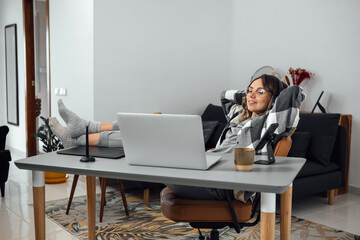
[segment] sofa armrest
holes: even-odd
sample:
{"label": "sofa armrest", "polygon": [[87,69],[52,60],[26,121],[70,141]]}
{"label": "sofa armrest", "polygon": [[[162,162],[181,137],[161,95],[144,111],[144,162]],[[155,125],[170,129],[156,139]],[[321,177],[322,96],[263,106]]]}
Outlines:
{"label": "sofa armrest", "polygon": [[285,137],[284,135],[276,144],[274,150],[274,155],[277,156],[284,156],[284,157],[288,156],[288,154],[291,148],[292,144],[292,140],[290,136]]}
{"label": "sofa armrest", "polygon": [[341,126],[339,126],[336,140],[334,146],[330,161],[335,163],[339,166],[342,173],[342,187],[346,186],[345,185],[346,165],[347,144],[347,137],[345,128]]}

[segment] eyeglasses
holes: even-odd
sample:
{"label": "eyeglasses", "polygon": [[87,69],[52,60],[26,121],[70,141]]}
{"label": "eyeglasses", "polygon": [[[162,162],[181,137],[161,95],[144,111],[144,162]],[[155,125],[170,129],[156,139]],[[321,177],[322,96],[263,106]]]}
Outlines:
{"label": "eyeglasses", "polygon": [[248,95],[254,93],[255,93],[255,95],[259,96],[263,96],[265,95],[267,91],[266,90],[262,88],[257,88],[255,91],[253,88],[249,87],[246,91],[247,96]]}

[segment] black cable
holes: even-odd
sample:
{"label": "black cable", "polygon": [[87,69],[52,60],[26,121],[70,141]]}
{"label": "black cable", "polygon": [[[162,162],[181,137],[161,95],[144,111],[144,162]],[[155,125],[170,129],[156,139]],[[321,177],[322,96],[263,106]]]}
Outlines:
{"label": "black cable", "polygon": [[228,204],[232,217],[233,217],[234,227],[237,233],[240,233],[240,226],[234,209],[230,195],[230,194],[228,190],[225,190],[225,193]]}

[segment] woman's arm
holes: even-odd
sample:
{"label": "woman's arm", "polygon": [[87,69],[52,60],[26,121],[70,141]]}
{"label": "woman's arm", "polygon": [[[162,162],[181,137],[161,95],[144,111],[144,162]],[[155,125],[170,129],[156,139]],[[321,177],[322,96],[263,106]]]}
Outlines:
{"label": "woman's arm", "polygon": [[241,107],[243,97],[247,96],[246,95],[245,91],[235,90],[226,90],[221,93],[221,102],[222,106],[225,116],[229,122],[233,117],[234,115],[238,113],[240,114],[242,111],[242,105]]}
{"label": "woman's arm", "polygon": [[305,94],[302,92],[302,88],[298,86],[291,86],[281,92],[277,98],[272,109],[266,114],[252,119],[243,126],[238,133],[237,141],[239,146],[244,147],[250,147],[255,148],[261,138],[267,131],[269,126],[275,123],[279,124],[276,130],[275,129],[275,134],[282,136],[287,136],[291,134],[297,126],[299,119],[299,107],[301,103],[305,98]]}
{"label": "woman's arm", "polygon": [[265,126],[267,127],[274,123],[278,123],[279,125],[275,133],[279,135],[287,136],[291,134],[295,129],[298,124],[299,118],[299,108],[302,102],[306,98],[302,88],[296,85],[294,85],[289,87],[280,93],[275,102],[273,108],[269,111],[268,116],[266,120]]}

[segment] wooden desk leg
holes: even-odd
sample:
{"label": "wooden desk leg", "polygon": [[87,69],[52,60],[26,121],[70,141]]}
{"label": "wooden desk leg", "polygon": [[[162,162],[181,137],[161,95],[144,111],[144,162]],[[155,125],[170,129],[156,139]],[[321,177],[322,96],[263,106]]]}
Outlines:
{"label": "wooden desk leg", "polygon": [[86,176],[87,190],[87,201],[88,227],[88,239],[91,240],[95,240],[95,223],[96,207],[95,202],[96,204],[96,178],[92,176]]}
{"label": "wooden desk leg", "polygon": [[263,193],[265,192],[261,193],[261,222],[260,220],[261,228],[261,240],[271,240],[275,239],[275,219],[276,199],[276,194],[274,193]]}
{"label": "wooden desk leg", "polygon": [[282,194],[280,196],[280,239],[283,240],[290,240],[291,230],[291,225],[292,197],[292,183],[287,190]]}
{"label": "wooden desk leg", "polygon": [[151,189],[148,188],[144,189],[143,193],[144,197],[144,203],[145,205],[149,205],[149,198],[150,190]]}
{"label": "wooden desk leg", "polygon": [[33,194],[34,212],[35,234],[35,239],[40,240],[45,240],[45,179],[44,172],[42,171],[32,171],[32,176]]}

